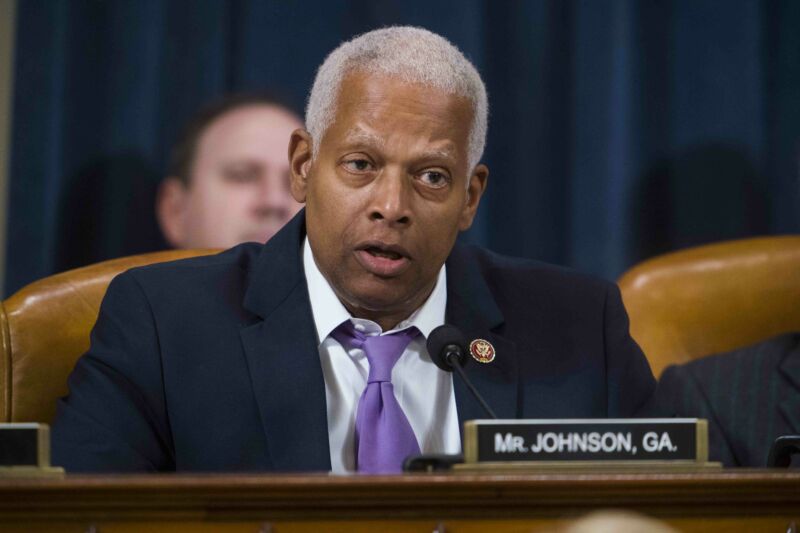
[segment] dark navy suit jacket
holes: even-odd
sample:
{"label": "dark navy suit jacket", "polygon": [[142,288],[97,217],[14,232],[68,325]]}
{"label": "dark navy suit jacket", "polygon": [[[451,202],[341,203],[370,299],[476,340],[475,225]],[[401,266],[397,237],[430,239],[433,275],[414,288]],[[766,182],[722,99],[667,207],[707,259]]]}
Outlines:
{"label": "dark navy suit jacket", "polygon": [[[52,433],[54,463],[72,471],[326,471],[330,469],[325,387],[301,255],[305,226],[302,212],[265,245],[244,244],[217,255],[136,268],[116,277],[109,286],[91,337],[91,347],[77,364],[69,380],[69,396],[60,401]],[[494,345],[497,359],[485,365],[472,361],[465,369],[477,388],[500,418],[621,417],[633,415],[650,397],[655,385],[648,363],[628,332],[628,321],[616,285],[538,262],[506,258],[478,248],[456,246],[446,263],[448,286],[446,320],[464,331],[469,339],[484,338]],[[484,417],[480,407],[459,380],[453,380],[459,421]]]}
{"label": "dark navy suit jacket", "polygon": [[766,463],[771,445],[778,436],[800,434],[800,333],[779,336],[748,347],[723,354],[702,358],[683,365],[670,366],[662,374],[654,400],[657,414],[663,416],[684,416],[707,418],[709,425],[709,454],[711,459],[729,466],[764,467]]}

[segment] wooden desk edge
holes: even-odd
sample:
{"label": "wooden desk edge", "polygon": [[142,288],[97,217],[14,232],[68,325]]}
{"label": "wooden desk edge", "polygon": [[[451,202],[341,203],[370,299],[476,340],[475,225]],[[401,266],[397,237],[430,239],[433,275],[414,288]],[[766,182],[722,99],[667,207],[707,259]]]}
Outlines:
{"label": "wooden desk edge", "polygon": [[343,519],[355,516],[381,517],[434,516],[443,518],[555,516],[605,507],[633,509],[655,516],[743,516],[779,514],[794,515],[800,507],[800,474],[786,471],[734,471],[692,474],[571,473],[567,474],[439,475],[422,474],[397,476],[267,475],[182,474],[91,476],[67,476],[61,479],[0,479],[0,521],[35,516],[42,513],[57,517],[106,517],[157,516],[161,519],[212,519],[217,520],[291,517]]}

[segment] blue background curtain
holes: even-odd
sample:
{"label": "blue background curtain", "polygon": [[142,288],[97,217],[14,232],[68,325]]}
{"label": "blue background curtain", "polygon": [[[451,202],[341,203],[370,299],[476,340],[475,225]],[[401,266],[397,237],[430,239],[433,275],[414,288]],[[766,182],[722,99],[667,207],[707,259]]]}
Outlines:
{"label": "blue background curtain", "polygon": [[317,66],[338,43],[364,31],[390,24],[415,24],[440,33],[458,45],[482,72],[490,95],[490,133],[485,160],[491,169],[490,186],[475,227],[463,238],[498,251],[555,262],[613,279],[637,261],[669,250],[722,239],[800,231],[800,1],[703,0],[647,1],[621,0],[436,1],[432,0],[270,0],[26,0],[18,1],[6,295],[33,280],[64,269],[113,257],[164,247],[153,217],[153,197],[169,148],[183,122],[202,104],[228,91],[270,88],[302,108]]}

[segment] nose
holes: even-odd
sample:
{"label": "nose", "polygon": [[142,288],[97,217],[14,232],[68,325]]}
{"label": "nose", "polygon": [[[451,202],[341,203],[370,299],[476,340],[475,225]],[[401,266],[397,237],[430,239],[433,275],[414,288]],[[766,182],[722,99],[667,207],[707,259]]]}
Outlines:
{"label": "nose", "polygon": [[377,221],[383,221],[391,225],[408,226],[411,222],[411,197],[413,193],[411,185],[405,174],[401,172],[384,171],[378,178],[373,181],[371,192],[369,215],[370,220]]}
{"label": "nose", "polygon": [[256,196],[256,213],[263,216],[276,214],[280,216],[287,211],[292,198],[284,181],[288,183],[288,177],[284,180],[282,175],[274,175],[277,173],[265,173],[257,183],[257,189],[253,192]]}

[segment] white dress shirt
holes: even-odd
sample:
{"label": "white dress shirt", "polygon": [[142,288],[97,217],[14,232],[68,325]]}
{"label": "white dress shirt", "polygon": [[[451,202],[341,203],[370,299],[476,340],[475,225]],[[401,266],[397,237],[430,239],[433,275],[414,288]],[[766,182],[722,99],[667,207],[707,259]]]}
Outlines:
{"label": "white dress shirt", "polygon": [[358,401],[367,384],[369,363],[363,350],[354,348],[347,351],[329,334],[345,320],[352,320],[356,329],[368,335],[388,334],[414,325],[422,334],[411,342],[393,368],[391,379],[396,397],[411,425],[422,453],[461,453],[461,443],[451,374],[440,369],[431,361],[425,346],[426,338],[434,328],[444,323],[447,293],[445,266],[441,269],[434,289],[424,304],[392,330],[386,332],[374,321],[352,317],[340,301],[316,265],[307,237],[304,243],[304,265],[313,316],[318,336],[320,358],[326,387],[327,415],[332,473],[347,473],[355,470],[355,421]]}

